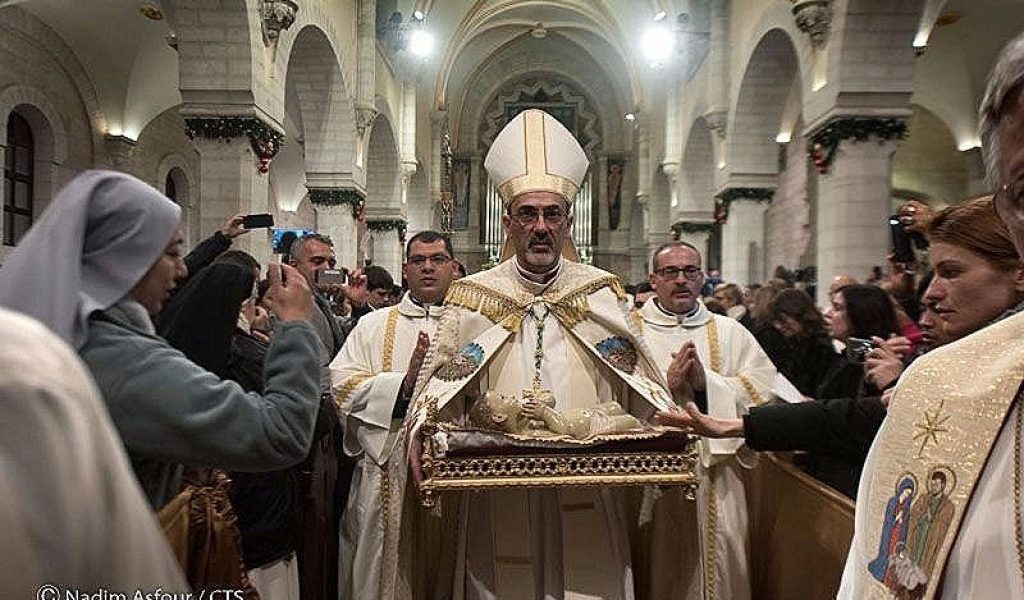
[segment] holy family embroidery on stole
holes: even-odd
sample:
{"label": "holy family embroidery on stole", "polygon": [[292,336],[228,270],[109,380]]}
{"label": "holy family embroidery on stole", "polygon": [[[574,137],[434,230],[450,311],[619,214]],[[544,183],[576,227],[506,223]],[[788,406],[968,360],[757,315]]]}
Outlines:
{"label": "holy family embroidery on stole", "polygon": [[991,344],[975,343],[964,347],[959,359],[945,352],[940,360],[928,361],[907,375],[891,401],[888,416],[879,433],[875,453],[878,457],[871,483],[871,493],[866,502],[870,517],[870,539],[877,542],[876,551],[864,566],[877,584],[869,597],[911,599],[933,598],[937,594],[945,564],[961,525],[968,503],[992,448],[1019,391],[1020,368],[1012,369],[997,375],[976,377],[965,383],[961,380],[952,385],[954,374],[962,371],[950,363],[969,364],[971,353],[981,359],[992,348]]}

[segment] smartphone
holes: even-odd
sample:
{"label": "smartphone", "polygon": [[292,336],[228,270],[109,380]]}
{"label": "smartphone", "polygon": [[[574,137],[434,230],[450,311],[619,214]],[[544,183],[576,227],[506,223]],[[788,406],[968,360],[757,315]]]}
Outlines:
{"label": "smartphone", "polygon": [[894,261],[897,263],[912,263],[916,259],[912,248],[910,235],[906,232],[905,227],[897,215],[892,215],[889,220],[894,254]]}
{"label": "smartphone", "polygon": [[242,226],[247,230],[259,228],[268,228],[273,226],[274,224],[273,216],[271,214],[264,213],[260,214],[252,214],[244,216],[242,220]]}
{"label": "smartphone", "polygon": [[319,285],[343,285],[347,283],[347,274],[344,270],[334,269],[325,269],[316,271],[316,283]]}
{"label": "smartphone", "polygon": [[859,363],[865,362],[867,354],[875,347],[874,343],[869,339],[851,337],[846,339],[846,358],[852,362]]}

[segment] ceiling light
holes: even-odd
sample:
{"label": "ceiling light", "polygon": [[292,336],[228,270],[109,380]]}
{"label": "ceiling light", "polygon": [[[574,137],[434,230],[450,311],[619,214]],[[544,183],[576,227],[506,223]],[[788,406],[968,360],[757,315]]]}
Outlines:
{"label": "ceiling light", "polygon": [[791,142],[791,132],[781,132],[776,136],[775,141],[778,143],[783,143],[783,144]]}
{"label": "ceiling light", "polygon": [[416,10],[413,14],[414,19],[418,20],[422,20],[425,18],[425,14],[421,11],[420,10]]}
{"label": "ceiling light", "polygon": [[409,43],[409,49],[415,56],[426,57],[432,53],[434,45],[434,39],[429,33],[421,29],[416,29],[411,35]]}
{"label": "ceiling light", "polygon": [[636,116],[634,112],[630,112],[625,114],[625,120],[632,122],[636,120]]}
{"label": "ceiling light", "polygon": [[656,22],[663,20],[667,15],[668,14],[664,11],[660,11],[655,15],[653,20]]}
{"label": "ceiling light", "polygon": [[652,63],[663,64],[670,58],[674,49],[675,41],[675,37],[669,26],[665,22],[649,27],[645,33],[642,42],[643,51],[646,58]]}

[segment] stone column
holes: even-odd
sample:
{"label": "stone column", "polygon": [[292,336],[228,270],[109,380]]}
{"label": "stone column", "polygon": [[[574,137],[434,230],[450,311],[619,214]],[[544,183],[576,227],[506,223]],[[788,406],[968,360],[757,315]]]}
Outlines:
{"label": "stone column", "polygon": [[885,257],[891,245],[888,221],[891,199],[891,172],[895,141],[886,141],[873,137],[865,141],[840,140],[829,171],[819,176],[819,187],[817,223],[817,300],[820,305],[827,303],[827,291],[832,278],[837,275],[850,275],[862,281],[875,265],[885,265]]}
{"label": "stone column", "polygon": [[317,217],[317,231],[329,235],[334,243],[338,264],[347,268],[361,267],[362,263],[358,254],[358,237],[356,223],[356,214],[363,197],[357,190],[348,188],[309,188],[310,202],[314,205]]}
{"label": "stone column", "polygon": [[718,195],[727,208],[728,218],[722,230],[722,276],[725,281],[746,285],[753,283],[762,283],[766,278],[764,271],[764,214],[775,190],[768,188],[728,188]]}
{"label": "stone column", "polygon": [[[193,135],[194,143],[200,155],[200,170],[202,175],[199,181],[199,232],[196,239],[203,239],[213,234],[232,214],[271,213],[268,198],[268,177],[257,170],[258,161],[255,156],[249,139],[244,134],[224,140]],[[272,255],[268,230],[258,230],[234,239],[232,247],[249,253],[265,264]]]}
{"label": "stone column", "polygon": [[390,273],[397,283],[401,281],[401,269],[403,262],[403,257],[406,227],[406,220],[399,218],[367,219],[367,226],[373,241],[373,264],[383,267]]}
{"label": "stone column", "polygon": [[[652,250],[650,237],[653,229],[649,202],[652,179],[652,171],[650,155],[650,140],[647,119],[642,116],[637,122],[635,138],[638,158],[637,163],[637,189],[633,206],[630,213],[631,223],[640,218],[642,225],[641,233],[643,240],[635,240],[636,226],[631,224],[630,231],[631,262],[630,267],[630,281],[640,281],[646,278],[649,268],[649,260]],[[664,237],[668,240],[668,231]]]}
{"label": "stone column", "polygon": [[361,138],[368,139],[368,134],[377,113],[374,103],[376,55],[376,0],[358,0],[357,31],[357,79],[355,104],[357,121],[357,129]]}

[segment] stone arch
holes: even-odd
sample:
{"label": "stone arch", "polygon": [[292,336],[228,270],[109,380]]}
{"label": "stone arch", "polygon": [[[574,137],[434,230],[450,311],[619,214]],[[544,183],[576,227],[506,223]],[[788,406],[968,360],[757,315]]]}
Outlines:
{"label": "stone arch", "polygon": [[194,243],[199,228],[198,179],[192,171],[192,165],[181,155],[173,153],[167,155],[162,158],[157,168],[155,187],[166,194],[166,183],[169,179],[174,182],[176,197],[172,199],[182,208],[182,225],[186,247],[191,247]]}
{"label": "stone arch", "polygon": [[683,153],[681,175],[679,179],[679,193],[676,217],[683,220],[709,220],[714,210],[714,197],[715,178],[714,151],[710,130],[704,118],[698,117],[692,124]]}
{"label": "stone arch", "polygon": [[51,161],[59,165],[68,158],[68,134],[60,115],[46,96],[34,87],[23,85],[12,85],[0,92],[0,140],[6,140],[7,132],[7,120],[10,113],[23,108],[28,113],[21,113],[29,122],[33,129],[37,145],[44,155]]}
{"label": "stone arch", "polygon": [[897,148],[893,158],[892,187],[896,196],[901,195],[929,200],[939,205],[953,204],[967,197],[969,180],[968,155],[958,150],[954,135],[945,122],[927,108],[916,104],[911,106],[912,113],[908,121],[908,136],[897,143]]}
{"label": "stone arch", "polygon": [[378,115],[370,133],[367,154],[367,194],[366,203],[368,216],[379,215],[395,217],[401,209],[401,175],[399,155],[392,126],[384,115]]}
{"label": "stone arch", "polygon": [[[87,115],[93,146],[98,147],[108,128],[104,114],[100,108],[98,96],[90,78],[75,54],[59,36],[45,23],[34,15],[15,6],[4,10],[4,22],[0,24],[0,29],[10,28],[10,35],[23,36],[46,51],[67,75],[71,83],[76,90],[83,104],[84,111]],[[67,158],[66,143],[62,161]],[[90,160],[94,148],[90,148]],[[6,121],[1,125],[6,128]]]}
{"label": "stone arch", "polygon": [[477,151],[485,152],[506,122],[505,105],[521,101],[535,101],[538,97],[556,99],[563,103],[577,106],[578,138],[588,156],[593,160],[603,141],[603,132],[602,121],[595,109],[595,103],[569,79],[548,74],[539,73],[531,75],[524,75],[510,81],[493,95],[474,127],[477,132],[476,145],[470,147]]}
{"label": "stone arch", "polygon": [[292,44],[287,66],[286,85],[286,105],[291,97],[298,101],[299,127],[304,145],[307,182],[313,187],[336,187],[339,182],[333,180],[343,176],[350,181],[353,170],[356,133],[354,110],[339,64],[339,59],[325,33],[316,25],[308,25],[299,32]]}
{"label": "stone arch", "polygon": [[[67,144],[68,135],[63,122],[59,115],[47,98],[37,90],[28,86],[10,86],[0,93],[0,139],[6,144],[8,132],[8,121],[12,113],[16,113],[27,121],[33,136],[35,147],[33,178],[32,218],[34,223],[55,195],[61,184],[59,175],[61,166],[66,159],[68,151]],[[4,200],[4,190],[0,187],[0,205]],[[4,149],[0,148],[0,160],[4,159]],[[0,225],[3,218],[0,213]]]}
{"label": "stone arch", "polygon": [[730,175],[773,175],[778,173],[778,149],[776,138],[780,131],[787,102],[795,90],[799,94],[798,58],[792,40],[787,32],[781,29],[772,29],[760,38],[747,63],[732,112],[728,134],[728,159]]}
{"label": "stone arch", "polygon": [[569,40],[562,42],[575,51],[579,58],[573,62],[565,52],[543,52],[538,40],[530,39],[512,41],[498,49],[472,72],[467,74],[463,92],[452,100],[452,114],[456,117],[453,123],[453,142],[460,151],[475,149],[481,133],[477,128],[484,122],[482,115],[491,108],[494,98],[509,86],[526,79],[537,78],[567,82],[578,94],[586,99],[601,122],[602,129],[598,130],[604,150],[624,150],[629,137],[622,115],[634,107],[624,96],[627,92],[606,72],[606,68],[589,56],[584,48]]}

